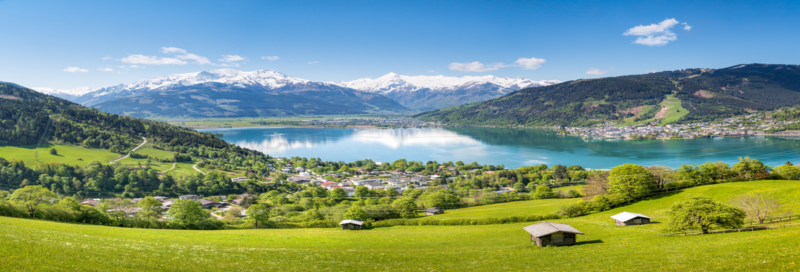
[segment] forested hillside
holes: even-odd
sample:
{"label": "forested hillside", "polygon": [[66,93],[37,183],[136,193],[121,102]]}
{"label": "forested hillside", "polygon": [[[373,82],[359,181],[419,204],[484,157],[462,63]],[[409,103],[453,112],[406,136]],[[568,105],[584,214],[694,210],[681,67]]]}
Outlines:
{"label": "forested hillside", "polygon": [[682,110],[676,107],[671,109],[665,102],[671,95],[680,100],[681,107],[689,111],[676,122],[709,121],[754,111],[767,110],[800,104],[800,65],[780,65],[750,64],[721,69],[691,69],[609,78],[577,80],[550,86],[524,89],[499,98],[479,103],[426,112],[415,116],[420,119],[458,125],[518,125],[533,126],[556,125],[584,126],[606,121],[620,122],[627,118],[639,120],[653,119],[658,120],[668,113]]}
{"label": "forested hillside", "polygon": [[[232,145],[207,133],[202,133],[165,123],[106,113],[9,83],[0,83],[0,145],[33,145],[48,142],[109,150],[118,153],[126,153],[133,147],[141,143],[144,136],[156,148],[176,152],[175,160],[203,160],[204,164],[216,169],[233,169],[260,174],[270,159],[266,154]],[[24,163],[13,158],[1,159],[0,180],[3,186],[13,188],[17,186],[39,184],[63,193],[86,192],[127,193],[135,195],[145,192],[168,191],[173,193],[202,192],[208,193],[244,189],[233,184],[230,179],[220,175],[193,176],[177,180],[170,178],[159,178],[153,169],[129,169],[125,167],[114,167],[106,162],[93,163],[83,169],[62,164],[40,165],[36,171],[26,170]],[[92,157],[82,159],[92,161]]]}

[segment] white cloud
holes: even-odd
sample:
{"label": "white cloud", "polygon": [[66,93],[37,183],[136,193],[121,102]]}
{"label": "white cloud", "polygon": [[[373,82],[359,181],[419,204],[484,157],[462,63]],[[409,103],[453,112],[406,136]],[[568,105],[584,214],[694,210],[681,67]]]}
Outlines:
{"label": "white cloud", "polygon": [[683,29],[687,31],[690,31],[692,27],[693,26],[689,26],[687,23],[683,22],[685,23],[681,23],[684,25]]}
{"label": "white cloud", "polygon": [[122,63],[136,64],[140,64],[163,65],[183,65],[189,63],[180,59],[172,58],[162,58],[154,56],[147,56],[139,54],[132,54],[127,57],[121,59]]}
{"label": "white cloud", "polygon": [[237,55],[222,55],[222,59],[219,59],[219,61],[232,63],[233,62],[245,60],[245,58]]}
{"label": "white cloud", "polygon": [[433,70],[427,70],[427,72],[431,73],[435,73],[435,71]]}
{"label": "white cloud", "polygon": [[124,58],[120,59],[123,63],[138,64],[167,65],[184,65],[190,63],[187,61],[192,61],[196,64],[210,64],[211,62],[205,57],[190,53],[183,49],[174,47],[162,47],[161,52],[165,54],[174,54],[176,57],[167,57],[147,56],[139,54],[131,54]]}
{"label": "white cloud", "polygon": [[262,56],[261,59],[265,59],[267,60],[274,61],[280,59],[280,57],[278,56]]}
{"label": "white cloud", "polygon": [[131,65],[128,67],[133,68],[139,68],[139,66],[137,65]]}
{"label": "white cloud", "polygon": [[595,68],[591,68],[585,72],[587,73],[585,74],[596,75],[602,75],[607,73],[609,71],[607,70],[602,70]]}
{"label": "white cloud", "polygon": [[462,63],[454,62],[449,65],[449,69],[452,70],[472,72],[481,72],[497,70],[501,68],[510,66],[502,63],[495,63],[487,65],[483,64],[479,62],[475,61],[470,63]]}
{"label": "white cloud", "polygon": [[[677,40],[677,34],[672,31],[672,27],[681,23],[672,17],[656,24],[644,25],[640,25],[629,29],[622,35],[629,36],[638,36],[634,43],[642,45],[653,46],[662,46],[667,44],[670,42]],[[685,23],[684,22],[684,29],[688,31],[692,27]]]}
{"label": "white cloud", "polygon": [[192,60],[197,64],[209,64],[211,63],[208,58],[189,53],[189,54],[180,55],[176,56],[176,58],[184,60]]}
{"label": "white cloud", "polygon": [[78,67],[69,67],[67,68],[66,68],[62,71],[71,72],[88,72],[88,70],[87,69],[83,69]]}
{"label": "white cloud", "polygon": [[105,56],[107,57],[103,57],[102,60],[108,60],[113,58],[110,56]]}
{"label": "white cloud", "polygon": [[125,68],[125,66],[118,66],[118,68]]}
{"label": "white cloud", "polygon": [[187,52],[187,51],[183,49],[174,47],[162,47],[161,50],[162,48],[161,52],[167,54],[175,54],[173,53],[186,54]]}
{"label": "white cloud", "polygon": [[315,64],[319,63],[319,61],[309,61],[308,64]]}
{"label": "white cloud", "polygon": [[530,58],[519,58],[519,59],[515,61],[515,66],[522,67],[525,69],[532,70],[539,69],[542,64],[546,62],[546,60],[544,59],[539,59],[532,57]]}
{"label": "white cloud", "polygon": [[108,72],[113,71],[115,71],[111,68],[99,68],[100,71]]}

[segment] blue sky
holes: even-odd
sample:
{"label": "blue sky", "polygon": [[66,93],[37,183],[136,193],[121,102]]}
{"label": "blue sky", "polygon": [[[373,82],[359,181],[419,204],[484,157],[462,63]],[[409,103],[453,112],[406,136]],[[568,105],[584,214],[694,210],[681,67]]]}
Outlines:
{"label": "blue sky", "polygon": [[78,87],[102,87],[164,75],[230,67],[241,70],[272,69],[294,77],[324,81],[349,80],[367,77],[375,78],[390,72],[409,75],[487,75],[566,80],[645,73],[649,71],[691,68],[722,68],[745,62],[800,64],[798,27],[800,23],[800,1],[560,1],[556,2],[508,1],[229,1],[28,1],[0,0],[0,34],[0,81],[9,81],[32,87],[67,89]]}

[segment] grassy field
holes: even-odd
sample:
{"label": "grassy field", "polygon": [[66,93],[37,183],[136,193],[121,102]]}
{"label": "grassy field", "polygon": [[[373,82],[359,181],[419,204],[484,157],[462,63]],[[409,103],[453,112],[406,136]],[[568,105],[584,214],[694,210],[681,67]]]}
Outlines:
{"label": "grassy field", "polygon": [[165,159],[172,159],[175,152],[164,150],[157,149],[153,148],[151,143],[148,143],[143,146],[135,151],[136,153],[149,156],[154,158]]}
{"label": "grassy field", "polygon": [[[131,229],[40,221],[0,217],[0,266],[7,270],[30,271],[195,271],[199,270],[276,271],[376,271],[396,270],[409,271],[472,271],[532,270],[575,271],[598,270],[628,271],[632,270],[713,271],[797,271],[800,267],[800,227],[765,231],[681,237],[666,237],[657,235],[663,224],[665,210],[675,202],[696,195],[707,195],[723,202],[740,193],[758,191],[779,196],[781,200],[794,207],[800,193],[800,181],[759,181],[705,186],[644,201],[628,206],[579,218],[554,220],[569,224],[587,234],[578,237],[579,244],[571,247],[539,248],[529,243],[529,235],[521,228],[531,223],[473,226],[390,227],[358,231],[348,231],[336,229],[289,229],[202,231]],[[609,216],[622,211],[638,212],[653,216],[655,224],[626,227],[615,226]],[[488,212],[483,206],[463,210],[497,217],[506,212],[501,209]]]}
{"label": "grassy field", "polygon": [[446,210],[444,214],[425,217],[428,218],[441,219],[464,218],[477,218],[500,217],[504,217],[524,215],[544,215],[553,214],[557,212],[560,206],[574,203],[578,199],[550,199],[546,200],[536,200],[509,202],[505,203],[487,205],[460,209]]}
{"label": "grassy field", "polygon": [[[34,161],[32,156],[36,146],[0,146],[0,157],[8,159],[16,159],[25,161],[26,165],[33,166],[40,162],[58,162],[67,164],[84,166],[93,161],[98,161],[105,164],[114,159],[118,158],[120,154],[110,152],[103,149],[93,149],[74,146],[49,144],[45,147],[38,149],[38,162]],[[51,148],[56,148],[58,155],[51,155],[49,152]],[[82,157],[82,161],[77,159]]]}

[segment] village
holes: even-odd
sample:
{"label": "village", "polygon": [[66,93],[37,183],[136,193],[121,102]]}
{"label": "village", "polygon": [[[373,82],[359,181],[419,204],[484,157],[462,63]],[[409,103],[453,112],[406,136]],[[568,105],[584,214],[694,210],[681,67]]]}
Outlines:
{"label": "village", "polygon": [[752,114],[745,116],[727,118],[719,122],[704,122],[684,124],[669,124],[661,126],[655,123],[623,126],[615,126],[608,123],[590,127],[565,127],[560,135],[578,136],[584,139],[622,139],[626,140],[649,139],[682,139],[728,137],[740,137],[774,135],[796,136],[800,134],[793,131],[783,131],[770,133],[770,130],[778,129],[785,125],[797,123],[797,121],[778,121],[766,114]]}

